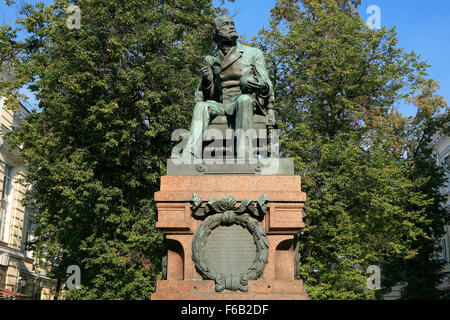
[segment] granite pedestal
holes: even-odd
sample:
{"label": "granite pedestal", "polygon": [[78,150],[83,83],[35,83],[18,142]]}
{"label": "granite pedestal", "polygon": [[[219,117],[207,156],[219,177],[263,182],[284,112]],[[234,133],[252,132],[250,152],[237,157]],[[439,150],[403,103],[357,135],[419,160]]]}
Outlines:
{"label": "granite pedestal", "polygon": [[[156,225],[164,234],[167,247],[167,260],[165,280],[158,280],[156,292],[151,296],[151,300],[236,300],[268,299],[273,300],[305,300],[307,296],[301,280],[296,280],[296,254],[297,236],[304,226],[302,218],[306,195],[301,190],[301,177],[290,174],[265,175],[259,174],[206,174],[202,173],[189,175],[177,175],[170,171],[168,175],[161,177],[161,187],[154,197],[157,206],[158,216]],[[265,215],[258,221],[268,238],[268,257],[267,262],[260,276],[255,280],[248,280],[248,292],[224,290],[217,293],[213,280],[204,280],[196,267],[192,258],[192,245],[194,235],[204,221],[194,216],[192,206],[193,193],[202,200],[202,208],[212,199],[221,199],[227,196],[236,199],[238,207],[244,199],[256,201],[263,195],[267,198]],[[236,251],[236,255],[248,253]],[[215,240],[217,245],[221,241]],[[240,239],[234,239],[235,243]]]}

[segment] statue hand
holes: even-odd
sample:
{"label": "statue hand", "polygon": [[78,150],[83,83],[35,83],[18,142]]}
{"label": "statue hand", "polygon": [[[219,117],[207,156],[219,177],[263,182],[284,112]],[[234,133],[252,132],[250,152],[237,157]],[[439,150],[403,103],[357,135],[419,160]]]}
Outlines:
{"label": "statue hand", "polygon": [[246,89],[250,92],[258,93],[267,89],[267,87],[265,83],[258,83],[251,80],[248,80],[246,84]]}
{"label": "statue hand", "polygon": [[201,76],[202,77],[204,82],[209,85],[212,81],[213,79],[212,75],[212,71],[210,67],[206,66],[202,68],[201,68],[200,72]]}

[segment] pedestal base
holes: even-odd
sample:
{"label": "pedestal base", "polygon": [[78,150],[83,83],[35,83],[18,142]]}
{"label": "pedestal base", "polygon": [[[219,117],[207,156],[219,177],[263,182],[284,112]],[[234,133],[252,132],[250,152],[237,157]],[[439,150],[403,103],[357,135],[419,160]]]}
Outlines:
{"label": "pedestal base", "polygon": [[[156,291],[150,299],[157,300],[254,300],[274,300],[278,299],[301,300],[308,298],[304,291],[302,281],[296,280],[297,260],[297,235],[304,226],[302,217],[306,195],[301,190],[300,176],[291,175],[259,175],[205,174],[203,175],[169,175],[161,177],[161,188],[154,196],[158,213],[156,227],[163,232],[167,247],[166,266],[164,274],[165,280],[158,281]],[[263,270],[257,280],[248,281],[248,292],[226,290],[216,293],[214,280],[202,280],[203,276],[196,267],[193,260],[193,248],[193,241],[194,235],[206,219],[194,216],[192,207],[194,194],[201,202],[201,207],[205,208],[212,199],[234,198],[236,202],[235,208],[249,201],[255,202],[264,196],[267,200],[265,213],[257,222],[267,237],[267,260]],[[233,272],[221,272],[225,274],[233,274]],[[245,271],[240,270],[237,274]]]}
{"label": "pedestal base", "polygon": [[307,300],[308,298],[304,290],[302,280],[252,280],[248,282],[249,292],[229,291],[215,292],[214,281],[198,280],[161,280],[157,282],[157,291],[151,296],[151,300]]}

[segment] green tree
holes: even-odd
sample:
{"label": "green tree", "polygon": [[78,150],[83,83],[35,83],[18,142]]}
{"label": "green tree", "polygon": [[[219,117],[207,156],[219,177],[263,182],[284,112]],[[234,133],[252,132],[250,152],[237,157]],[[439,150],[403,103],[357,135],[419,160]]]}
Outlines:
{"label": "green tree", "polygon": [[[159,189],[159,177],[165,173],[165,160],[170,156],[171,134],[175,129],[186,127],[190,118],[202,55],[213,50],[209,24],[218,12],[210,0],[82,0],[78,1],[56,0],[51,6],[25,4],[18,22],[27,36],[21,40],[14,36],[15,30],[3,26],[0,41],[12,44],[1,57],[10,55],[17,81],[3,84],[13,94],[13,89],[28,85],[39,101],[39,105],[8,140],[15,146],[21,146],[20,155],[28,167],[27,182],[33,185],[28,197],[39,209],[33,249],[43,258],[56,257],[53,275],[62,283],[67,279],[66,270],[69,265],[78,265],[81,269],[81,289],[66,291],[66,298],[74,299],[148,299],[155,288],[155,280],[160,272],[162,234],[154,228],[156,214],[152,194]],[[67,21],[70,15],[66,9],[71,2],[81,8],[81,28],[68,29]],[[10,100],[10,106],[18,102]]]}
{"label": "green tree", "polygon": [[[409,243],[412,254],[406,258],[397,256],[387,257],[384,267],[383,282],[389,286],[400,280],[409,283],[402,291],[402,299],[431,299],[450,298],[448,292],[436,290],[445,275],[442,271],[445,262],[440,259],[438,253],[442,248],[436,245],[443,235],[444,225],[449,223],[448,209],[442,206],[447,202],[439,187],[446,183],[443,167],[437,164],[430,144],[435,134],[449,134],[450,113],[448,111],[448,106],[443,97],[437,94],[438,83],[432,79],[423,79],[416,84],[416,93],[408,97],[407,101],[413,103],[417,108],[416,117],[408,119],[406,146],[408,173],[408,177],[413,183],[411,190],[416,193],[422,195],[422,199],[418,198],[418,202],[410,201],[405,205],[410,212],[420,212],[423,219],[419,225],[423,233],[413,238],[413,241]],[[447,107],[447,112],[441,113],[443,107]]]}
{"label": "green tree", "polygon": [[[415,53],[406,53],[399,47],[395,29],[370,30],[356,11],[361,1],[306,0],[302,1],[278,0],[272,14],[270,31],[263,29],[255,43],[267,53],[268,65],[272,70],[276,99],[276,109],[281,131],[282,154],[295,158],[296,172],[302,176],[302,186],[308,196],[306,207],[306,228],[300,238],[301,274],[311,299],[369,299],[381,296],[382,290],[367,290],[367,277],[366,270],[369,265],[382,265],[383,284],[389,289],[394,283],[384,279],[393,279],[392,261],[405,261],[405,269],[418,271],[414,259],[427,259],[430,250],[436,249],[435,240],[443,233],[442,222],[449,220],[448,213],[441,208],[436,191],[443,183],[442,173],[429,166],[426,171],[418,170],[420,158],[432,165],[430,154],[420,149],[414,156],[410,155],[411,145],[426,129],[416,124],[422,113],[423,106],[416,104],[419,109],[416,119],[407,119],[397,112],[395,106],[406,98],[426,94],[426,88],[420,85],[427,82],[426,65]],[[445,101],[428,91],[434,103],[433,110],[423,121],[435,124],[426,128],[429,137],[442,127],[436,111],[446,106]],[[434,260],[427,265],[429,271],[422,284],[433,278],[426,287],[436,295],[423,294],[419,297],[432,298],[439,295],[433,285],[438,281],[441,262]],[[428,244],[429,250],[420,250],[419,244]],[[405,277],[397,277],[396,281],[406,280]],[[418,276],[410,271],[409,276]],[[426,145],[423,139],[421,149]]]}

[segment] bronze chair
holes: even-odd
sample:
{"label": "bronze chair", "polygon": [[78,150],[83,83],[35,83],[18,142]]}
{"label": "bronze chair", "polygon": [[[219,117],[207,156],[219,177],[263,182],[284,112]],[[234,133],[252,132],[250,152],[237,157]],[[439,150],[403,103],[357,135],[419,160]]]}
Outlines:
{"label": "bronze chair", "polygon": [[[231,158],[236,156],[236,151],[234,147],[235,143],[235,136],[229,134],[234,132],[226,129],[233,129],[233,122],[231,118],[225,115],[222,116],[217,116],[211,121],[206,134],[206,138],[203,142],[203,155],[211,155],[213,158],[218,156],[221,158]],[[274,129],[277,129],[273,107],[274,95],[273,95],[266,99],[263,105],[266,114],[259,113],[255,113],[253,119],[253,123],[256,134],[253,138],[253,146],[256,150],[256,156],[263,157],[275,157],[274,138]],[[198,90],[195,94],[195,103],[204,101],[202,92]],[[219,132],[221,133],[220,137],[225,137],[222,139],[218,139],[214,134]]]}

